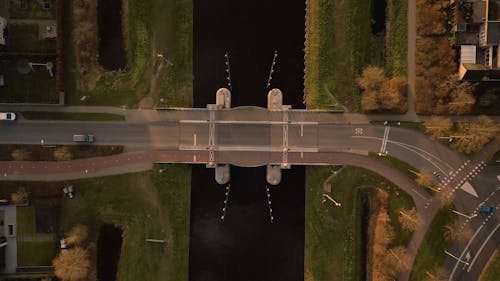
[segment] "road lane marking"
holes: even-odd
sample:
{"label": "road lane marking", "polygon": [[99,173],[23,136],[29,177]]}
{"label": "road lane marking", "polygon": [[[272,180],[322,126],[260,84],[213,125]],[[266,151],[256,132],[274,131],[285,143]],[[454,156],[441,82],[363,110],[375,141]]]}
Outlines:
{"label": "road lane marking", "polygon": [[[468,248],[471,244],[472,242],[483,227],[483,225],[481,225],[476,231],[468,243],[465,247],[460,256],[459,255],[459,259],[460,261],[463,257]],[[459,261],[458,260],[454,267],[452,271],[448,280],[449,281],[451,281],[457,268],[458,268]]]}
{"label": "road lane marking", "polygon": [[[430,157],[434,158],[440,165],[443,165],[452,170],[454,169],[450,165],[443,160],[432,154],[418,147],[404,143],[395,141],[387,141],[390,143],[397,145],[406,149],[418,155],[429,162],[436,168],[444,174],[446,174],[444,170],[442,169],[435,163],[428,157]],[[358,136],[352,136],[352,138],[364,138],[368,139],[381,140],[381,139],[376,137]],[[423,153],[424,153],[428,155],[429,156],[425,156]],[[417,151],[419,151],[423,152],[421,153]]]}
{"label": "road lane marking", "polygon": [[384,129],[384,133],[380,150],[379,154],[385,154],[386,152],[386,147],[389,134],[390,128],[390,126],[385,126]]}
{"label": "road lane marking", "polygon": [[[410,151],[416,154],[422,158],[426,160],[437,169],[443,173],[444,174],[445,174],[444,170],[440,167],[433,161],[428,157],[417,151],[416,150],[406,146],[406,144],[398,143],[400,142],[391,141],[390,142],[394,144]],[[380,140],[380,138],[373,137],[359,136],[351,136],[354,138],[362,138],[371,139]],[[438,158],[438,159],[436,160],[443,161]]]}
{"label": "road lane marking", "polygon": [[[253,124],[260,125],[258,124],[271,125],[281,125],[285,124],[285,121],[266,121],[252,120],[248,121],[244,120],[214,120],[211,122],[218,124]],[[307,121],[286,121],[286,124],[293,125],[319,125],[319,122]],[[197,124],[206,124],[210,123],[210,120],[181,120],[178,122],[182,123]]]}
{"label": "road lane marking", "polygon": [[480,248],[476,254],[476,255],[473,259],[467,270],[467,272],[469,272],[471,268],[482,251],[484,247],[487,243],[489,240],[500,226],[500,224],[497,224],[497,225],[493,231],[491,232],[487,238],[482,244]]}
{"label": "road lane marking", "polygon": [[195,132],[194,134],[194,145],[196,148],[197,144],[197,136]]}

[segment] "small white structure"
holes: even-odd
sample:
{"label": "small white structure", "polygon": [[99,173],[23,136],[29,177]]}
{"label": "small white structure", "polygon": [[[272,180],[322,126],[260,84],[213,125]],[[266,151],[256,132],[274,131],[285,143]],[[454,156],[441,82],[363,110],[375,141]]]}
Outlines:
{"label": "small white structure", "polygon": [[461,45],[460,52],[460,63],[463,64],[475,64],[476,62],[476,46],[474,45]]}

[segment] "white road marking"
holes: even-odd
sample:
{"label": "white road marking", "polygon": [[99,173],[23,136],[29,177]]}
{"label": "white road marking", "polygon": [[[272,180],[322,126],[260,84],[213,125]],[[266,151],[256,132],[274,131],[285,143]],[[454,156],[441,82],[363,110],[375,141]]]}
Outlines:
{"label": "white road marking", "polygon": [[[214,120],[211,122],[218,124],[236,124],[234,125],[241,124],[263,124],[278,125],[282,125],[286,122],[282,121],[264,121],[252,120],[248,121],[242,120]],[[290,121],[285,124],[292,125],[318,125],[319,123],[320,122],[304,121]],[[178,122],[182,123],[199,124],[206,124],[210,122],[209,120],[181,120]]]}
{"label": "white road marking", "polygon": [[476,255],[470,264],[467,270],[467,272],[469,272],[471,268],[480,254],[484,247],[487,243],[489,240],[500,226],[500,224],[497,224],[497,225],[493,231],[491,232],[487,238],[482,244],[480,248],[476,254]]}
{"label": "white road marking", "polygon": [[[483,227],[483,225],[481,225],[476,231],[468,243],[465,247],[461,254],[459,258],[459,260],[461,260],[468,248],[479,232]],[[451,281],[458,266],[459,263],[458,260],[454,267],[452,271],[448,280],[449,281]]]}
{"label": "white road marking", "polygon": [[[426,160],[430,163],[443,174],[447,174],[446,173],[440,166],[430,159],[434,158],[438,163],[447,167],[451,170],[450,174],[454,168],[441,159],[430,153],[424,150],[414,146],[399,142],[393,141],[387,141],[390,143],[397,145],[410,151],[416,154]],[[364,138],[368,139],[381,140],[381,139],[376,137],[358,136],[351,136],[354,138]],[[418,150],[423,152],[422,153],[418,152]],[[424,153],[428,155],[428,156],[424,155]]]}
{"label": "white road marking", "polygon": [[197,146],[197,136],[195,132],[193,136],[194,138],[194,146]]}
{"label": "white road marking", "polygon": [[473,196],[477,198],[479,198],[479,197],[477,193],[471,184],[467,181],[460,187],[460,188],[467,193],[468,193]]}

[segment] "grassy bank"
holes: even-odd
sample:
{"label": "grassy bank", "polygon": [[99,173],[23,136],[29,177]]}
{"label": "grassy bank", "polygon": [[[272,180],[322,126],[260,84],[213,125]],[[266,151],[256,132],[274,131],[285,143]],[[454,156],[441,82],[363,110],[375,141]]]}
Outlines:
{"label": "grassy bank", "polygon": [[389,77],[400,76],[407,76],[407,68],[408,26],[407,13],[408,15],[408,1],[404,0],[387,0],[386,19],[386,40],[385,44],[386,48],[385,60],[385,69],[386,73]]}
{"label": "grassy bank", "polygon": [[[118,270],[117,280],[187,280],[189,224],[190,188],[190,167],[178,165],[168,165],[163,173],[159,173],[157,165],[153,171],[147,172],[73,181],[76,193],[75,199],[63,201],[61,213],[62,219],[61,224],[63,232],[67,231],[78,222],[89,226],[89,235],[91,243],[96,241],[100,225],[107,223],[116,225],[124,229],[123,240]],[[154,244],[145,242],[145,238],[164,239],[166,244]]]}
{"label": "grassy bank", "polygon": [[497,249],[490,259],[488,263],[481,274],[480,278],[478,279],[481,281],[493,281],[498,280],[498,276],[500,276],[500,253]]}
{"label": "grassy bank", "polygon": [[34,145],[0,144],[0,161],[9,161],[13,160],[24,161],[56,161],[59,159],[54,155],[58,149],[60,153],[69,153],[64,157],[68,157],[71,155],[70,159],[66,158],[66,160],[105,156],[119,154],[123,152],[123,146],[108,146],[86,145],[81,146],[79,145],[53,146],[55,147],[48,146]]}
{"label": "grassy bank", "polygon": [[53,112],[31,111],[24,111],[20,113],[25,119],[32,120],[59,120],[82,121],[124,121],[126,116],[117,114],[103,113],[95,113],[73,112]]}
{"label": "grassy bank", "polygon": [[426,272],[432,272],[437,267],[441,265],[445,257],[445,251],[448,247],[450,243],[444,238],[444,227],[451,222],[452,222],[455,216],[451,211],[451,207],[447,206],[442,208],[437,214],[431,224],[430,227],[425,236],[415,260],[410,278],[411,281],[419,281],[424,280],[427,276]]}
{"label": "grassy bank", "polygon": [[306,31],[305,78],[305,101],[308,108],[330,108],[338,102],[352,110],[357,110],[359,106],[359,91],[356,85],[356,80],[362,64],[367,60],[368,47],[371,42],[370,17],[371,1],[352,0],[339,2],[322,0],[307,0]]}
{"label": "grassy bank", "polygon": [[[142,98],[147,97],[153,100],[161,96],[167,100],[169,106],[179,106],[192,105],[192,2],[187,0],[125,0],[123,4],[122,12],[123,12],[122,22],[127,61],[127,67],[121,71],[104,71],[100,66],[91,64],[90,68],[93,73],[89,81],[97,77],[95,84],[89,82],[89,90],[85,90],[76,85],[80,74],[71,70],[71,65],[65,67],[70,71],[66,81],[72,84],[66,87],[68,104],[108,105],[126,105],[134,108]],[[70,57],[66,62],[73,65],[77,64],[75,48],[68,48],[66,56]],[[156,56],[159,52],[169,59],[174,64],[170,66]],[[71,17],[65,20],[74,27],[77,23]],[[66,40],[75,38],[75,34],[70,34]],[[81,96],[87,96],[86,100],[80,101]],[[72,9],[68,9],[71,14]]]}
{"label": "grassy bank", "polygon": [[309,109],[320,108],[332,109],[337,102],[352,111],[358,111],[360,106],[360,92],[357,85],[356,80],[364,67],[370,64],[385,67],[389,76],[406,75],[407,33],[407,3],[402,0],[388,0],[386,24],[387,28],[387,35],[373,35],[370,25],[372,1],[354,0],[342,1],[308,0],[306,15],[305,91],[305,101]]}
{"label": "grassy bank", "polygon": [[392,226],[395,230],[396,236],[392,243],[395,246],[408,244],[412,234],[403,230],[397,219],[399,208],[410,209],[413,205],[411,198],[389,182],[374,173],[362,169],[348,167],[331,180],[332,188],[331,196],[342,204],[342,208],[336,208],[328,201],[322,204],[323,184],[330,174],[330,167],[308,167],[306,174],[306,227],[305,250],[305,268],[306,280],[360,280],[363,269],[362,258],[361,223],[362,196],[360,186],[364,189],[382,188],[389,193],[388,211]]}

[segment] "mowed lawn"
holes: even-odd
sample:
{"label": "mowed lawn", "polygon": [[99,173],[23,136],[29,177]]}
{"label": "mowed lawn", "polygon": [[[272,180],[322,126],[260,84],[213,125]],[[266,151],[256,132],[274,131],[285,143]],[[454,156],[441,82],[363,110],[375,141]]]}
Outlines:
{"label": "mowed lawn", "polygon": [[392,184],[381,177],[371,172],[360,168],[346,167],[330,181],[332,188],[331,196],[343,205],[335,208],[330,200],[322,204],[323,184],[331,173],[331,167],[308,167],[306,171],[306,224],[305,247],[305,280],[321,281],[325,280],[360,280],[362,272],[366,270],[362,259],[362,251],[363,247],[361,233],[363,200],[375,193],[369,191],[381,188],[389,193],[388,212],[392,226],[396,234],[391,246],[407,245],[411,237],[411,233],[402,229],[397,219],[400,208],[409,209],[414,206],[411,197]]}
{"label": "mowed lawn", "polygon": [[386,21],[386,37],[382,34],[374,35],[371,29],[371,9],[376,1],[370,0],[352,0],[340,1],[318,0],[307,0],[306,26],[305,97],[306,104],[309,109],[322,108],[332,109],[342,105],[351,111],[359,111],[361,96],[356,80],[365,66],[370,65],[377,65],[385,68],[388,76],[406,75],[407,45],[407,3],[403,0],[389,0]]}
{"label": "mowed lawn", "polygon": [[[177,281],[187,280],[188,272],[190,193],[190,167],[182,165],[156,165],[152,171],[146,172],[72,181],[75,189],[75,198],[71,200],[67,199],[63,201],[61,216],[63,233],[78,223],[89,226],[89,242],[93,243],[97,241],[100,226],[106,223],[115,225],[123,229],[123,241],[118,268],[117,280],[127,281],[146,280],[168,280]],[[146,242],[145,238],[160,239],[166,240],[166,244],[150,243]],[[160,174],[160,168],[166,169]]]}
{"label": "mowed lawn", "polygon": [[59,242],[56,233],[37,233],[36,228],[36,207],[32,205],[28,206],[22,207],[17,207],[17,227],[16,231],[17,237],[17,262],[18,266],[49,266],[52,264],[52,260],[58,253]]}

